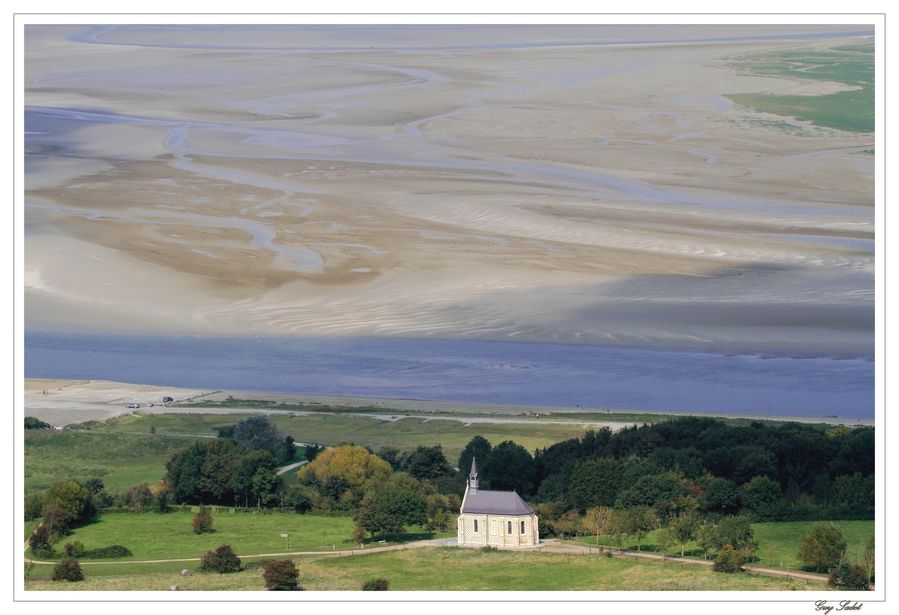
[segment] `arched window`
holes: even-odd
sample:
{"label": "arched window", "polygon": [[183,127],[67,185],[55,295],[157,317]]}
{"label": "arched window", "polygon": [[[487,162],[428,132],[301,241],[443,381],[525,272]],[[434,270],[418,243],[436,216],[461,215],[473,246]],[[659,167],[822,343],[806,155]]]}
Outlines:
{"label": "arched window", "polygon": [[521,534],[525,534],[525,522],[523,521],[521,521],[520,526],[520,532]]}
{"label": "arched window", "polygon": [[474,521],[473,531],[475,532],[478,532],[478,522],[476,518]]}
{"label": "arched window", "polygon": [[512,525],[511,521],[509,521],[507,522],[508,526],[508,534],[512,534]]}

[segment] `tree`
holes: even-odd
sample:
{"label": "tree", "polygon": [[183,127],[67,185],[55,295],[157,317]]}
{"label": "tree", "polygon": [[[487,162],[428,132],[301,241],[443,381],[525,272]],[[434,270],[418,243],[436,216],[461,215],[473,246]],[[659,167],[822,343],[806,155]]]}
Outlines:
{"label": "tree", "polygon": [[575,467],[569,480],[571,500],[575,507],[581,510],[596,506],[612,506],[615,502],[622,485],[622,465],[620,461],[615,459],[600,458],[589,460]]}
{"label": "tree", "polygon": [[523,447],[511,441],[505,441],[493,448],[480,473],[489,484],[491,489],[502,490],[513,490],[524,496],[528,496],[533,492],[536,475],[534,461],[529,452]]}
{"label": "tree", "polygon": [[83,572],[78,561],[74,559],[66,557],[54,566],[52,579],[55,581],[63,581],[76,582],[84,580]]}
{"label": "tree", "polygon": [[868,540],[864,551],[862,564],[865,568],[867,576],[867,582],[870,584],[874,577],[875,563],[875,544],[874,535],[871,535]]}
{"label": "tree", "polygon": [[300,589],[298,583],[298,571],[294,563],[289,559],[273,561],[265,566],[263,573],[266,589],[270,591],[294,591]]}
{"label": "tree", "polygon": [[193,532],[197,534],[208,533],[214,532],[213,525],[213,518],[209,509],[205,507],[200,507],[198,511],[193,518],[192,522]]}
{"label": "tree", "polygon": [[615,517],[621,516],[623,519],[625,533],[634,535],[637,539],[637,550],[640,551],[643,538],[650,532],[658,526],[658,518],[654,510],[648,506],[633,506],[617,512]]}
{"label": "tree", "polygon": [[476,434],[463,449],[458,460],[458,467],[461,475],[467,477],[472,463],[473,457],[482,467],[488,458],[492,449],[490,442],[481,436]]}
{"label": "tree", "polygon": [[404,487],[391,485],[385,488],[369,492],[362,501],[356,515],[356,525],[373,535],[378,534],[383,535],[393,533],[401,533],[406,525],[422,525],[426,523],[426,504],[420,495]]}
{"label": "tree", "polygon": [[722,514],[727,514],[737,511],[740,493],[738,486],[734,482],[724,478],[713,477],[708,480],[704,490],[705,498],[704,509],[710,512]]}
{"label": "tree", "polygon": [[587,510],[585,516],[585,520],[588,526],[596,537],[596,544],[599,545],[599,540],[601,535],[608,533],[612,525],[614,514],[613,509],[607,506],[596,506]]}
{"label": "tree", "polygon": [[421,480],[433,480],[445,475],[450,472],[449,464],[442,450],[442,446],[438,444],[435,446],[419,446],[406,456],[403,463],[403,469],[411,475]]}
{"label": "tree", "polygon": [[275,448],[275,456],[277,459],[279,465],[286,465],[292,463],[296,456],[296,447],[294,438],[288,434]]}
{"label": "tree", "polygon": [[671,546],[675,544],[676,538],[673,531],[667,527],[663,527],[656,533],[656,544],[664,560],[667,555],[667,552],[670,550]]}
{"label": "tree", "polygon": [[241,560],[234,552],[230,545],[222,545],[212,551],[208,551],[202,558],[201,563],[201,570],[215,572],[223,574],[239,572],[241,569]]}
{"label": "tree", "polygon": [[24,520],[27,521],[33,520],[41,517],[43,504],[42,497],[37,494],[33,494],[26,497],[24,507]]}
{"label": "tree", "polygon": [[801,539],[798,554],[799,559],[808,567],[812,567],[817,571],[825,570],[837,566],[844,557],[847,547],[845,536],[840,528],[832,522],[818,522],[811,526]]}
{"label": "tree", "polygon": [[261,415],[254,415],[239,422],[235,425],[233,435],[234,440],[247,448],[259,450],[271,450],[275,448],[280,438],[276,426],[267,416]]}
{"label": "tree", "polygon": [[780,505],[782,496],[780,484],[766,476],[756,476],[741,487],[740,502],[757,520],[772,520],[778,518],[780,511]]}
{"label": "tree", "polygon": [[322,502],[314,502],[315,506],[348,510],[356,507],[366,491],[371,490],[386,483],[392,471],[388,463],[361,446],[355,445],[343,445],[324,450],[311,462],[303,467],[298,474],[298,481],[316,490],[322,497]]}
{"label": "tree", "polygon": [[53,522],[65,528],[69,528],[88,521],[95,516],[97,512],[92,499],[91,493],[75,480],[67,480],[54,484],[45,494],[43,500],[43,509],[45,518],[49,511],[53,511]]}
{"label": "tree", "polygon": [[680,552],[682,558],[685,554],[685,547],[686,543],[695,538],[698,529],[700,525],[700,516],[694,511],[686,511],[679,514],[672,520],[669,526],[676,540],[680,545],[681,549]]}
{"label": "tree", "polygon": [[379,449],[377,455],[389,463],[394,471],[400,470],[402,466],[402,454],[399,448],[387,446]]}
{"label": "tree", "polygon": [[85,549],[83,544],[79,541],[73,541],[64,545],[64,551],[67,557],[75,559],[78,558],[83,557],[85,553]]}

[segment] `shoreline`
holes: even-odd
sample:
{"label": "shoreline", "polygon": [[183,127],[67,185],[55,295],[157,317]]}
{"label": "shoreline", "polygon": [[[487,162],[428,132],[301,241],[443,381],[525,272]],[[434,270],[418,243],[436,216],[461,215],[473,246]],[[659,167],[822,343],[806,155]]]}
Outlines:
{"label": "shoreline", "polygon": [[[57,428],[92,420],[105,420],[133,413],[126,405],[130,403],[140,403],[140,412],[183,414],[257,413],[272,412],[316,413],[314,409],[247,407],[239,402],[254,401],[302,405],[318,405],[346,408],[349,415],[379,418],[378,408],[383,408],[385,414],[392,410],[402,413],[420,412],[434,419],[482,421],[491,417],[497,422],[556,423],[560,422],[608,424],[615,427],[640,423],[639,417],[668,417],[687,416],[737,420],[751,420],[853,426],[875,426],[874,419],[770,415],[735,413],[580,407],[557,407],[544,405],[500,404],[437,401],[433,400],[231,390],[219,391],[179,387],[169,387],[102,380],[75,380],[40,378],[24,378],[24,414],[49,422]],[[235,406],[163,406],[162,396],[175,397],[175,404],[196,399],[217,403],[233,397]],[[636,420],[628,421],[614,420],[619,415],[633,416]],[[369,414],[349,411],[356,408],[371,409]],[[602,413],[609,415],[609,421],[600,421]],[[586,420],[575,415],[597,415]],[[337,415],[332,409],[321,413]],[[411,415],[401,414],[400,419]]]}

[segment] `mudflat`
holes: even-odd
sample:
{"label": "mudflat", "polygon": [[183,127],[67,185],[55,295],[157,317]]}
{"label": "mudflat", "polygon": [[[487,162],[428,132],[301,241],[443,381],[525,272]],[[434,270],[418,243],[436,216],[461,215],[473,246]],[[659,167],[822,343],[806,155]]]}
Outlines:
{"label": "mudflat", "polygon": [[212,27],[181,30],[119,26],[28,26],[26,30],[26,327],[156,333],[444,337],[638,345],[869,357],[873,354],[874,232],[873,134],[831,128],[734,104],[739,95],[825,96],[857,87],[839,80],[776,75],[746,69],[759,54],[844,47],[868,39],[854,27],[634,28],[616,31],[607,27],[408,28]]}

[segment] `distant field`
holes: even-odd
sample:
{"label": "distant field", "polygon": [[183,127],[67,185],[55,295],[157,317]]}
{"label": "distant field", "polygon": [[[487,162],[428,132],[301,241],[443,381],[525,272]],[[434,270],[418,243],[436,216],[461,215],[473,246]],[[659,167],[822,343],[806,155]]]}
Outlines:
{"label": "distant field", "polygon": [[[754,564],[787,569],[801,569],[801,564],[797,556],[801,536],[816,522],[810,520],[799,522],[769,522],[752,524],[754,535],[759,547]],[[858,560],[863,552],[867,540],[874,532],[874,520],[840,520],[834,522],[842,529],[847,539],[847,553],[850,559]],[[641,549],[645,551],[658,551],[655,531],[644,538]],[[686,545],[686,555],[701,557],[701,549],[697,543],[691,542]],[[596,537],[586,536],[577,538],[579,543],[591,545],[596,545]],[[614,538],[610,536],[600,536],[600,544],[607,546],[615,546]],[[637,546],[635,539],[629,537],[622,546],[627,549],[636,550]],[[665,553],[668,555],[680,555],[680,545],[674,545]]]}
{"label": "distant field", "polygon": [[95,477],[101,478],[109,492],[124,492],[131,486],[143,482],[156,482],[165,476],[165,463],[175,451],[192,443],[192,438],[150,435],[148,426],[143,430],[146,435],[118,433],[94,433],[60,432],[48,430],[26,431],[24,442],[24,474],[26,494],[44,491],[56,482],[69,478],[83,480]]}
{"label": "distant field", "polygon": [[[330,445],[351,442],[368,446],[376,451],[385,446],[393,446],[403,450],[422,445],[441,444],[448,460],[454,465],[461,451],[474,435],[481,435],[495,444],[511,439],[532,451],[560,441],[582,435],[586,431],[581,423],[573,422],[569,425],[552,424],[474,423],[468,426],[458,420],[426,419],[407,417],[390,420],[337,414],[301,415],[277,412],[269,415],[281,431],[292,436],[299,442],[312,442]],[[182,434],[214,436],[217,428],[236,423],[251,414],[182,414],[173,413],[117,417],[108,421],[85,424],[85,428],[103,432],[125,432],[148,433],[151,426],[156,428],[157,434]]]}
{"label": "distant field", "polygon": [[746,93],[728,95],[735,102],[761,112],[794,117],[820,126],[853,132],[874,132],[874,48],[872,43],[820,49],[792,50],[775,52],[743,57],[732,64],[739,69],[748,73],[844,83],[856,89],[814,96],[774,95],[762,93]]}
{"label": "distant field", "polygon": [[[302,515],[293,513],[265,513],[213,512],[215,533],[201,535],[193,534],[191,522],[193,515],[188,512],[172,512],[167,514],[149,513],[110,513],[102,515],[98,522],[76,529],[61,542],[81,541],[87,550],[118,544],[128,547],[134,555],[129,560],[165,559],[198,557],[222,544],[230,544],[237,554],[282,553],[288,551],[287,540],[280,535],[287,532],[290,542],[290,551],[323,551],[349,549],[359,546],[352,539],[354,524],[349,516]],[[413,528],[413,532],[405,536],[405,540],[431,538],[420,528]]]}
{"label": "distant field", "polygon": [[[543,553],[482,552],[475,550],[451,548],[425,548],[404,551],[335,558],[295,558],[300,574],[300,584],[307,590],[358,590],[366,579],[384,578],[390,581],[390,590],[532,590],[555,591],[586,590],[813,590],[819,592],[827,588],[822,584],[752,575],[716,573],[704,567],[660,562],[640,562],[596,556]],[[145,565],[130,575],[103,574],[91,567],[85,567],[86,581],[77,583],[53,582],[45,579],[50,573],[48,566],[35,566],[26,584],[27,590],[168,590],[174,583],[182,590],[262,590],[264,586],[260,569],[225,575],[196,573],[188,577],[180,577],[178,570],[196,565]]]}

